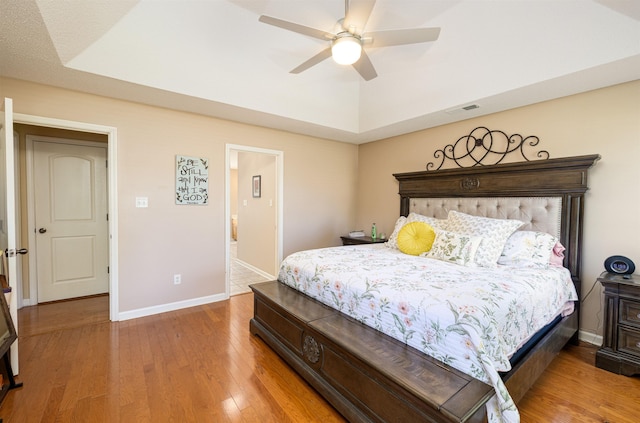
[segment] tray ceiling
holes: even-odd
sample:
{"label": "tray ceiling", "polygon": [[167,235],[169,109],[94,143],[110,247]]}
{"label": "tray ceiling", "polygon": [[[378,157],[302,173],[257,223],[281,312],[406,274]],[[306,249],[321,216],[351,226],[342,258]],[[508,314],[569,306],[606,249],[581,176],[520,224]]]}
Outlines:
{"label": "tray ceiling", "polygon": [[[296,76],[289,71],[328,46],[325,42],[258,22],[259,15],[265,14],[330,32],[344,13],[343,0],[182,0],[118,0],[66,1],[0,0],[0,75],[92,93],[347,142],[362,143],[633,80],[640,78],[640,2],[608,0],[550,1],[449,1],[377,0],[366,29],[377,30],[423,27],[441,27],[440,37],[436,42],[367,50],[379,76],[365,83],[351,66],[340,66],[329,59]],[[477,109],[463,110],[472,103]]]}

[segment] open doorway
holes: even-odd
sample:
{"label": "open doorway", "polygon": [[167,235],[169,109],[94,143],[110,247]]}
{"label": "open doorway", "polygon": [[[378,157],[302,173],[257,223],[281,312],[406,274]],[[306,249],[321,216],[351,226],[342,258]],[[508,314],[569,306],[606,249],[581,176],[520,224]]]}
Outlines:
{"label": "open doorway", "polygon": [[[104,145],[107,150],[108,169],[106,177],[108,205],[107,242],[108,290],[108,318],[112,321],[119,321],[118,310],[118,296],[117,273],[118,269],[117,256],[118,241],[117,230],[117,162],[116,158],[117,132],[116,128],[99,125],[20,114],[14,114],[14,128],[24,139],[24,143],[21,142],[20,160],[25,164],[22,168],[26,171],[26,134],[59,137],[84,140]],[[27,280],[22,284],[24,293],[19,300],[18,307],[37,304],[37,298],[32,296],[30,291],[35,279],[31,281]],[[26,197],[22,200],[24,204],[23,213],[27,216],[26,193],[26,173],[20,176],[21,190],[21,196]],[[22,227],[21,236],[24,243],[33,243],[33,240],[29,241],[29,233],[26,220],[24,218]],[[30,270],[29,263],[25,261],[23,268],[23,274],[29,274]]]}
{"label": "open doorway", "polygon": [[248,284],[262,281],[275,279],[282,256],[282,232],[283,152],[238,145],[227,145],[226,154],[226,208],[225,212],[226,268],[226,291],[228,295],[248,292]]}

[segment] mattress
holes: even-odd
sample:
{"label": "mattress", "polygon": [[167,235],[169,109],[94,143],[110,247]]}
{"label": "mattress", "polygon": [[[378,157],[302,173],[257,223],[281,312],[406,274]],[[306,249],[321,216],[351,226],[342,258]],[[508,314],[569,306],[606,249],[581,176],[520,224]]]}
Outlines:
{"label": "mattress", "polygon": [[282,263],[278,277],[280,281],[361,322],[366,324],[494,387],[496,395],[487,405],[489,422],[519,421],[518,412],[498,374],[511,369],[510,359],[526,341],[559,315],[570,313],[577,295],[568,270],[560,267],[536,269],[501,266],[494,269],[462,266],[424,257],[411,256],[379,244],[336,247],[297,252],[287,257]]}

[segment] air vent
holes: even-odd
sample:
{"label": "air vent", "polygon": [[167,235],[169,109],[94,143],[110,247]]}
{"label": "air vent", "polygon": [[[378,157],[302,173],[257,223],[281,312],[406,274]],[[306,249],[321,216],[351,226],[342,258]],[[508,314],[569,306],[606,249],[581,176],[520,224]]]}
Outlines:
{"label": "air vent", "polygon": [[468,105],[452,109],[446,110],[445,113],[452,114],[457,114],[467,112],[472,110],[477,109],[480,107],[478,104],[472,104]]}

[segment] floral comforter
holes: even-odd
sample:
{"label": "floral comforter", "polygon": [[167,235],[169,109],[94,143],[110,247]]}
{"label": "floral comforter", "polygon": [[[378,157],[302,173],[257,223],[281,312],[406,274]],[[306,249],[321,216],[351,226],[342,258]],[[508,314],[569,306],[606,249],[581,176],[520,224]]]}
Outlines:
{"label": "floral comforter", "polygon": [[565,312],[577,295],[568,270],[564,268],[535,269],[500,266],[496,269],[467,267],[423,257],[410,256],[379,244],[337,247],[297,252],[287,257],[281,265],[278,280],[356,319],[494,387],[497,393],[487,405],[489,422],[519,422],[519,414],[500,377],[498,372],[510,370],[509,357],[529,338],[558,315]]}

